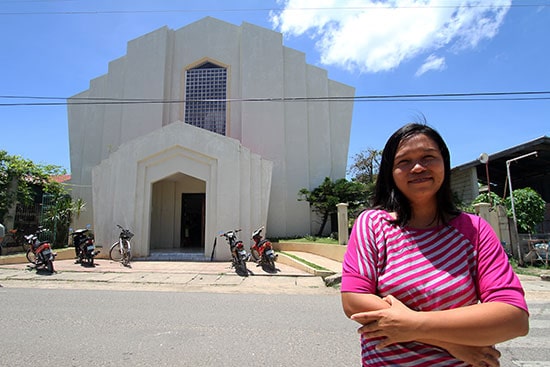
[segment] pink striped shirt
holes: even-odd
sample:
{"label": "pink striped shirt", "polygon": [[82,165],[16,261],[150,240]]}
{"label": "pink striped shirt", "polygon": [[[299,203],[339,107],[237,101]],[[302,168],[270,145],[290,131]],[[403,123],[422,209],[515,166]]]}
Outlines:
{"label": "pink striped shirt", "polygon": [[[401,228],[388,222],[393,218],[384,210],[367,210],[358,217],[352,230],[343,264],[341,291],[374,294],[383,297],[391,294],[412,309],[420,311],[445,310],[485,302],[497,301],[511,304],[527,311],[523,288],[508,262],[507,257],[495,233],[487,222],[477,216],[463,213],[454,218],[446,225],[425,229]],[[361,338],[363,366],[467,366],[440,348],[417,342],[395,344],[378,351],[374,347],[378,340]]]}

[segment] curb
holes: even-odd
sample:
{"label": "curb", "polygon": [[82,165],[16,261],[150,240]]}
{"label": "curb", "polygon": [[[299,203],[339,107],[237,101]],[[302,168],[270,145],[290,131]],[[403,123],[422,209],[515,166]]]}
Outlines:
{"label": "curb", "polygon": [[342,274],[333,274],[333,275],[325,277],[324,280],[326,286],[329,287],[335,287],[340,285],[341,284],[341,280]]}

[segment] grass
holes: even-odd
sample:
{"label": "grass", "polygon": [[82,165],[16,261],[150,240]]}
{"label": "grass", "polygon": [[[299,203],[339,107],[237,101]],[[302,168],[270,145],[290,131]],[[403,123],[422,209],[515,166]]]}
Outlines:
{"label": "grass", "polygon": [[545,265],[533,266],[526,264],[527,265],[522,267],[517,264],[517,260],[513,259],[510,262],[515,272],[522,275],[540,276],[545,273],[547,274],[550,273],[550,268],[546,267]]}
{"label": "grass", "polygon": [[[528,264],[522,267],[517,264],[517,260],[511,258],[510,262],[516,274],[528,275],[540,277],[543,274],[550,274],[550,267],[546,267],[543,263],[543,265],[532,266]],[[279,239],[278,242],[309,243],[332,244],[338,244],[338,241],[329,237],[323,237],[308,236],[301,238],[297,238]],[[319,270],[328,270],[315,264],[309,262],[294,255],[289,254],[285,252],[286,255],[304,263],[313,268]]]}
{"label": "grass", "polygon": [[284,242],[303,243],[311,243],[332,244],[338,244],[338,240],[333,239],[329,237],[324,237],[306,236],[308,237],[299,238],[279,239],[278,243],[279,242],[284,243]]}
{"label": "grass", "polygon": [[312,263],[293,254],[288,253],[283,251],[281,251],[281,253],[296,260],[305,264],[314,269],[322,271],[330,271],[330,270],[316,264]]}

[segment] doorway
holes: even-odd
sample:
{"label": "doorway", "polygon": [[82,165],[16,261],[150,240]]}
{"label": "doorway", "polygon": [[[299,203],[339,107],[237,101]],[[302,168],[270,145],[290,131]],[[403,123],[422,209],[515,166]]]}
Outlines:
{"label": "doorway", "polygon": [[182,193],[181,200],[181,221],[180,248],[184,251],[195,251],[204,249],[205,235],[205,193]]}

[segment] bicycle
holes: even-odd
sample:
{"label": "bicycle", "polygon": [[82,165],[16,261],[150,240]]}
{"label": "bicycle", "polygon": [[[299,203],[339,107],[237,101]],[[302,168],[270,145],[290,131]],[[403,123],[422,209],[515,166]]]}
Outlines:
{"label": "bicycle", "polygon": [[126,229],[121,226],[117,224],[117,227],[121,229],[118,241],[112,244],[109,251],[109,256],[111,260],[115,261],[120,262],[125,266],[129,266],[131,258],[131,246],[130,241],[134,234],[130,230]]}
{"label": "bicycle", "polygon": [[541,240],[534,244],[529,244],[530,250],[524,257],[524,262],[530,262],[532,266],[539,263],[548,267],[550,257],[549,254],[550,246],[550,242],[546,243]]}
{"label": "bicycle", "polygon": [[24,235],[17,229],[8,230],[5,236],[0,244],[0,256],[7,254],[9,248],[13,248],[17,251],[21,251],[26,253],[30,247],[26,241],[25,242]]}

